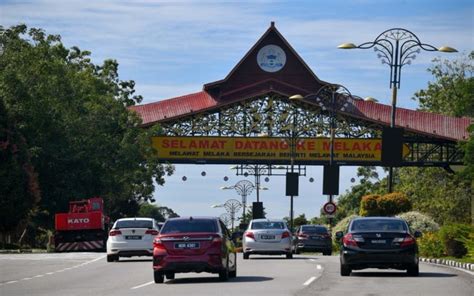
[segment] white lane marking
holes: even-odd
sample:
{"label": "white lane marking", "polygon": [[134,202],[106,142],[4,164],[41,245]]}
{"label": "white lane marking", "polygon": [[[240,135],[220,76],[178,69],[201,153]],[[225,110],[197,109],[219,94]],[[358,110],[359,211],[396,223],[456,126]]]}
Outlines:
{"label": "white lane marking", "polygon": [[322,269],[322,266],[318,264],[316,267],[319,271],[320,270]]}
{"label": "white lane marking", "polygon": [[140,285],[130,288],[133,289],[131,290],[140,288],[153,284],[154,282],[154,281],[150,281],[150,282]]}
{"label": "white lane marking", "polygon": [[310,284],[315,280],[316,280],[316,277],[312,276],[314,277],[312,277],[309,279],[304,283],[302,284],[305,286],[309,285]]}
{"label": "white lane marking", "polygon": [[[106,257],[106,255],[104,255],[99,257],[77,265],[67,268],[62,269],[57,271],[47,273],[33,276],[30,278],[25,278],[20,280],[30,280],[34,278],[39,278],[43,277],[47,275],[52,275],[55,273],[62,272],[76,268],[81,267],[87,264],[89,264],[102,259]],[[15,281],[12,281],[1,284],[0,285],[14,283],[18,282],[18,280],[13,280]]]}
{"label": "white lane marking", "polygon": [[310,261],[314,262],[318,260],[315,259],[310,259]]}

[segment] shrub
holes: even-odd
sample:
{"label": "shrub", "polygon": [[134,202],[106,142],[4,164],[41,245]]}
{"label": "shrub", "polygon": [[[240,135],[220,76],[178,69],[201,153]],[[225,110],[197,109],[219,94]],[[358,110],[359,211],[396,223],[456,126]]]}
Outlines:
{"label": "shrub", "polygon": [[440,237],[443,244],[445,252],[447,256],[451,256],[457,258],[461,258],[467,254],[468,250],[465,244],[462,240],[471,236],[474,231],[474,226],[465,224],[447,224],[442,226],[439,232]]}
{"label": "shrub", "polygon": [[393,216],[399,213],[406,212],[411,209],[411,203],[405,194],[396,192],[384,195],[377,199],[377,206],[379,210],[380,215],[387,216]]}
{"label": "shrub", "polygon": [[410,211],[412,212],[401,213],[403,214],[398,215],[398,217],[404,219],[408,224],[411,230],[418,230],[422,232],[422,233],[437,232],[439,229],[439,225],[429,216],[419,212],[415,211]]}
{"label": "shrub", "polygon": [[471,232],[468,237],[463,237],[458,240],[462,242],[463,242],[466,248],[467,248],[467,252],[466,257],[472,260],[474,260],[474,232]]}
{"label": "shrub", "polygon": [[437,258],[442,257],[444,252],[443,244],[437,232],[434,233],[428,232],[418,239],[419,252],[420,256],[426,257]]}
{"label": "shrub", "polygon": [[359,214],[362,216],[376,216],[380,215],[378,204],[378,202],[377,202],[380,197],[380,195],[374,194],[370,194],[372,195],[367,195],[362,197],[360,206],[360,210]]}

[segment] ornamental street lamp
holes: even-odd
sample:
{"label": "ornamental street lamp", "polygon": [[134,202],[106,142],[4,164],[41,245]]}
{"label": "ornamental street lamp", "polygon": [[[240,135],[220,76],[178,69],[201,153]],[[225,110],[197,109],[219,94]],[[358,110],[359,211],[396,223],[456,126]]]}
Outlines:
{"label": "ornamental street lamp", "polygon": [[232,166],[229,168],[237,171],[237,175],[242,175],[246,177],[250,175],[255,176],[255,185],[257,202],[260,202],[260,190],[268,190],[268,188],[260,185],[261,184],[260,180],[262,175],[268,174],[269,176],[272,175],[272,170],[278,167],[270,165],[265,165],[253,164],[255,165],[247,164],[238,165]]}
{"label": "ornamental street lamp", "polygon": [[[392,90],[392,103],[390,127],[394,129],[395,125],[397,91],[400,87],[401,70],[404,65],[409,65],[415,59],[417,54],[422,50],[427,51],[435,51],[451,53],[458,51],[451,47],[445,46],[438,48],[428,44],[422,43],[415,34],[405,29],[399,28],[394,28],[382,32],[374,41],[362,43],[358,46],[352,43],[345,43],[338,46],[341,49],[355,49],[353,48],[367,49],[374,48],[378,58],[382,60],[382,64],[387,64],[390,68],[390,87]],[[388,191],[392,193],[393,179],[393,167],[389,167]]]}
{"label": "ornamental street lamp", "polygon": [[247,180],[240,180],[242,181],[238,181],[235,185],[231,186],[229,186],[221,187],[222,190],[235,189],[238,195],[240,195],[242,199],[242,206],[243,210],[242,219],[242,223],[245,223],[245,219],[246,207],[247,196],[250,195],[255,188],[255,185],[251,182]]}

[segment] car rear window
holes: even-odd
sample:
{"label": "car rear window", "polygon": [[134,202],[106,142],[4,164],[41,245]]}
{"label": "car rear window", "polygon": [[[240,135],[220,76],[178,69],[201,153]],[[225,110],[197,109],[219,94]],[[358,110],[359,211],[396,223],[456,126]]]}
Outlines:
{"label": "car rear window", "polygon": [[304,232],[312,233],[325,234],[327,233],[327,229],[325,227],[317,226],[302,226],[301,231]]}
{"label": "car rear window", "polygon": [[214,233],[218,232],[217,224],[215,220],[193,219],[186,220],[170,220],[165,223],[160,233],[162,234],[179,233],[189,233],[206,232],[210,232]]}
{"label": "car rear window", "polygon": [[363,219],[359,220],[354,220],[351,227],[351,231],[408,231],[406,223],[400,220],[384,219]]}
{"label": "car rear window", "polygon": [[125,220],[123,221],[117,221],[115,228],[146,228],[150,229],[153,228],[153,224],[152,221],[148,220]]}
{"label": "car rear window", "polygon": [[285,229],[285,224],[282,222],[274,222],[265,221],[261,222],[253,222],[251,228],[252,229]]}

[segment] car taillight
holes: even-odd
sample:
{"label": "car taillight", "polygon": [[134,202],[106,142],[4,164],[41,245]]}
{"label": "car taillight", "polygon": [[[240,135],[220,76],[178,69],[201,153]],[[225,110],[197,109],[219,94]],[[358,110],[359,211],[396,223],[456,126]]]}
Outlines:
{"label": "car taillight", "polygon": [[396,238],[392,241],[395,243],[400,243],[400,247],[405,247],[409,246],[414,245],[416,241],[415,240],[411,235],[407,235],[406,237],[402,238]]}
{"label": "car taillight", "polygon": [[222,244],[223,240],[221,237],[214,237],[211,242],[211,246],[216,246],[218,247]]}
{"label": "car taillight", "polygon": [[351,233],[347,233],[343,238],[343,242],[344,246],[351,246],[358,247],[357,242],[353,237]]}
{"label": "car taillight", "polygon": [[303,239],[305,239],[309,237],[307,234],[300,234],[299,233],[298,238]]}
{"label": "car taillight", "polygon": [[153,246],[158,249],[166,249],[161,239],[157,237],[157,239],[156,237],[153,241]]}
{"label": "car taillight", "polygon": [[245,231],[245,236],[250,238],[255,239],[254,233],[249,231],[247,231],[246,233]]}
{"label": "car taillight", "polygon": [[160,233],[156,230],[150,229],[152,230],[146,230],[145,234],[156,235],[157,235]]}
{"label": "car taillight", "polygon": [[284,233],[283,231],[281,238],[283,238],[281,239],[286,238],[290,236],[290,233],[287,231],[286,231]]}
{"label": "car taillight", "polygon": [[112,230],[109,232],[109,236],[113,236],[120,235],[122,234],[120,230]]}
{"label": "car taillight", "polygon": [[327,233],[322,235],[324,238],[331,238],[331,235]]}

